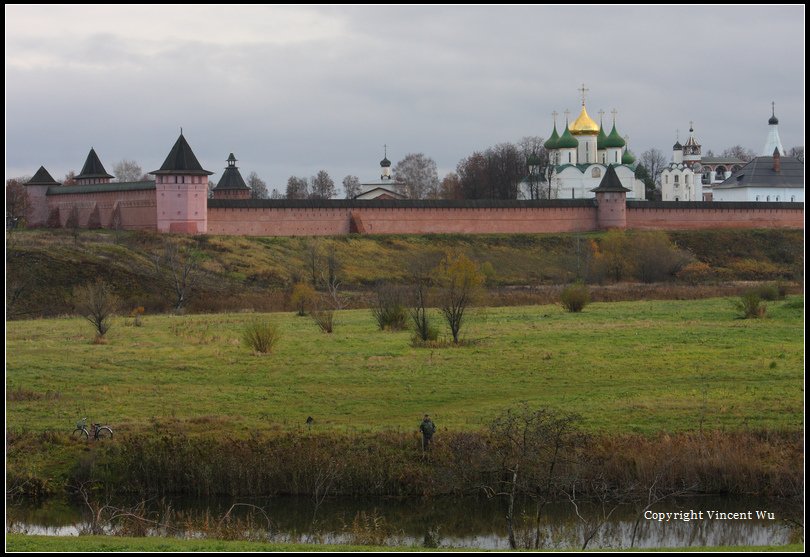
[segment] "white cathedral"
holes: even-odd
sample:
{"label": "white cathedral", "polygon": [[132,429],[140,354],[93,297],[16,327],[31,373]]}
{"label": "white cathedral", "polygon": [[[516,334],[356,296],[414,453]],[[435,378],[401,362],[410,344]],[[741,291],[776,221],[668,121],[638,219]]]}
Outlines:
{"label": "white cathedral", "polygon": [[635,178],[635,158],[626,148],[626,141],[621,137],[616,129],[614,109],[613,125],[610,134],[606,134],[601,124],[597,124],[587,113],[584,94],[587,89],[583,86],[580,90],[582,94],[582,105],[580,114],[570,126],[567,117],[564,132],[560,135],[557,130],[555,113],[554,127],[551,136],[544,144],[551,160],[550,192],[552,197],[561,198],[592,198],[596,196],[591,190],[598,187],[607,169],[608,165],[612,165],[623,187],[628,189],[627,200],[645,200],[645,190],[643,182]]}

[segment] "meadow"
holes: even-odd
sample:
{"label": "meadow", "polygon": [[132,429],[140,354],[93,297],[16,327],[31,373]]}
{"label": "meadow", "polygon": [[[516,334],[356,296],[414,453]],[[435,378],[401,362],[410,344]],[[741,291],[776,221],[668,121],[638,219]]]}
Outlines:
{"label": "meadow", "polygon": [[[104,344],[94,344],[91,324],[78,317],[7,322],[6,369],[7,427],[11,431],[69,432],[80,417],[111,425],[117,435],[155,430],[171,425],[186,433],[220,432],[237,437],[307,428],[304,420],[313,416],[313,430],[322,432],[415,431],[424,412],[431,415],[441,431],[482,430],[498,412],[522,402],[581,414],[586,431],[603,434],[682,432],[702,430],[801,430],[803,422],[803,299],[794,295],[786,301],[769,303],[767,319],[740,320],[730,298],[593,303],[580,314],[566,313],[557,305],[475,309],[462,333],[470,345],[435,349],[411,347],[409,332],[379,332],[368,310],[338,311],[334,334],[322,334],[311,319],[289,313],[257,314],[144,315],[142,327],[125,317],[116,318]],[[277,323],[283,337],[272,355],[257,355],[239,342],[244,326],[259,319]]]}

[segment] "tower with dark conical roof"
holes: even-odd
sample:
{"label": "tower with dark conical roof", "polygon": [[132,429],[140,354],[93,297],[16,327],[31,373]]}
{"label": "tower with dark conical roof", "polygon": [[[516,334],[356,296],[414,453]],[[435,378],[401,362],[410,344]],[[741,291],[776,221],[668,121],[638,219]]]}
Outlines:
{"label": "tower with dark conical roof", "polygon": [[49,212],[47,200],[47,193],[49,188],[61,186],[42,165],[31,179],[24,184],[28,197],[28,209],[26,213],[26,226],[33,227],[45,226],[47,222]]}
{"label": "tower with dark conical roof", "polygon": [[155,175],[157,215],[157,231],[193,234],[207,233],[207,209],[208,177],[214,173],[203,169],[181,131],[180,135],[160,169],[150,172]]}
{"label": "tower with dark conical roof", "polygon": [[250,199],[252,194],[250,187],[247,186],[236,164],[237,160],[232,152],[226,160],[228,164],[222,177],[212,191],[213,199]]}
{"label": "tower with dark conical roof", "polygon": [[107,173],[94,149],[95,148],[91,148],[80,174],[75,177],[77,185],[105,184],[109,183],[114,176]]}

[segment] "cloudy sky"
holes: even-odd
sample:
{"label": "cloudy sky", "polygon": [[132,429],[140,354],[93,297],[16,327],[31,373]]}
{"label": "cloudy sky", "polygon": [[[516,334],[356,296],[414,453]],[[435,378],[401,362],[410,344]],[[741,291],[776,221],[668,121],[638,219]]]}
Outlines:
{"label": "cloudy sky", "polygon": [[530,135],[549,137],[552,111],[570,110],[574,119],[580,108],[579,85],[586,83],[588,113],[597,120],[599,110],[618,110],[617,127],[636,154],[655,146],[669,156],[678,128],[683,141],[693,119],[698,140],[717,153],[737,143],[759,152],[764,144],[773,99],[785,148],[804,144],[805,6],[546,7],[325,6],[5,6],[6,177],[31,175],[43,164],[58,181],[70,170],[79,171],[91,146],[95,148],[109,172],[120,159],[135,159],[146,171],[159,168],[182,128],[199,161],[218,178],[230,151],[235,153],[244,176],[254,170],[272,187],[283,189],[289,176],[311,176],[325,168],[338,185],[347,173],[368,180],[377,177],[385,143],[394,164],[409,153],[421,152],[437,161],[440,178],[471,152]]}

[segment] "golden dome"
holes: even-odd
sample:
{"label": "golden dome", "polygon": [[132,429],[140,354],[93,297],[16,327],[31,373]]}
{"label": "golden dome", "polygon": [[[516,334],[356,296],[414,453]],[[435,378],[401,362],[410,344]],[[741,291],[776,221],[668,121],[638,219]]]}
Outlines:
{"label": "golden dome", "polygon": [[590,118],[586,111],[584,104],[583,104],[581,112],[577,119],[570,125],[570,130],[573,135],[598,135],[600,127],[595,121]]}

